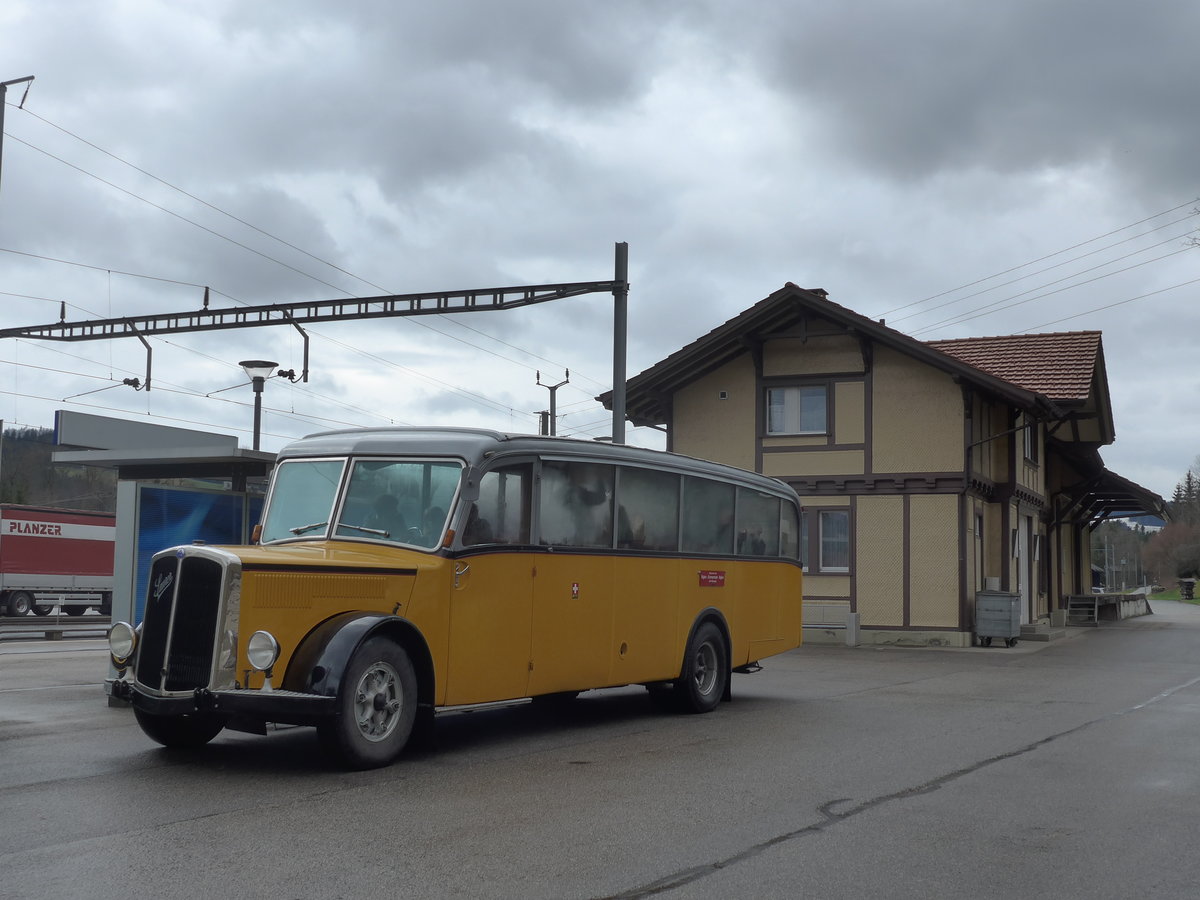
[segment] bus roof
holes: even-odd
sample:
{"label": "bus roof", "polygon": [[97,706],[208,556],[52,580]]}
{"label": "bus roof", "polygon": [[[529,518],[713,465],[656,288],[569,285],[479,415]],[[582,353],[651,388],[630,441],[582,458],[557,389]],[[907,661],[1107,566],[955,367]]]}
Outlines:
{"label": "bus roof", "polygon": [[638,464],[738,482],[761,489],[794,494],[790,487],[778,479],[730,466],[659,450],[571,438],[507,433],[492,430],[460,427],[396,427],[337,430],[312,434],[286,445],[278,455],[278,460],[332,456],[383,456],[410,455],[459,457],[473,467],[495,455],[535,455],[555,457],[573,457],[598,462]]}

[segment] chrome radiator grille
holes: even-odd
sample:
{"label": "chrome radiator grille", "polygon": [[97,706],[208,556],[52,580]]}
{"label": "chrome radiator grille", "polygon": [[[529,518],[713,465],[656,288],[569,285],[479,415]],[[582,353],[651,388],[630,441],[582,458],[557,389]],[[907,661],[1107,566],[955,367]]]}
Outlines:
{"label": "chrome radiator grille", "polygon": [[218,560],[196,555],[164,555],[153,560],[135,674],[137,681],[156,691],[175,692],[210,686],[221,606],[222,588],[225,566]]}

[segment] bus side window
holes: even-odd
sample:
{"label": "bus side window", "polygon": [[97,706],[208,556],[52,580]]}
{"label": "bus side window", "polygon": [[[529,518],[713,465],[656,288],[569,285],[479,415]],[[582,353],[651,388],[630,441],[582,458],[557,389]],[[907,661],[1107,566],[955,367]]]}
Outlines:
{"label": "bus side window", "polygon": [[734,489],[732,485],[697,477],[685,476],[683,494],[683,531],[682,550],[687,553],[701,553],[732,554],[734,550]]}
{"label": "bus side window", "polygon": [[624,549],[640,549],[656,551],[676,551],[678,547],[678,521],[680,478],[676,474],[622,465],[618,470],[618,547]]}
{"label": "bus side window", "polygon": [[613,466],[579,462],[543,461],[539,511],[540,540],[544,544],[604,548],[612,546],[613,491]]}
{"label": "bus side window", "polygon": [[737,520],[736,524],[737,540],[736,552],[740,555],[755,556],[778,556],[780,552],[780,503],[779,498],[739,486],[737,490]]}
{"label": "bus side window", "polygon": [[469,511],[464,525],[462,542],[466,546],[495,543],[516,544],[529,544],[530,499],[533,467],[528,462],[498,468],[485,473],[481,478],[478,498]]}

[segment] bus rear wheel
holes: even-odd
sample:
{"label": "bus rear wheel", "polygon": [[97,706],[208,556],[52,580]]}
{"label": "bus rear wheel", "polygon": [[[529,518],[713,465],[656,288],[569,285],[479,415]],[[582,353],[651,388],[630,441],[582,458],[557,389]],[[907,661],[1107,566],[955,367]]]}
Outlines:
{"label": "bus rear wheel", "polygon": [[727,666],[728,654],[724,638],[719,628],[711,622],[705,622],[696,629],[689,641],[680,677],[676,682],[673,689],[674,698],[682,711],[692,713],[707,713],[715,709],[723,696],[729,675]]}
{"label": "bus rear wheel", "polygon": [[413,730],[417,709],[417,681],[414,667],[405,649],[383,636],[367,639],[354,655],[345,673],[337,702],[337,714],[331,721],[318,727],[318,732],[322,745],[345,765],[355,769],[377,768],[392,763],[404,748]]}

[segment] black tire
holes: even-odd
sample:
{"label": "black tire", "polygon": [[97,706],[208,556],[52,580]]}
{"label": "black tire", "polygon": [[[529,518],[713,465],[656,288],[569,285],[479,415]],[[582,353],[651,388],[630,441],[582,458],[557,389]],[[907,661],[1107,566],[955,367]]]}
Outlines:
{"label": "black tire", "polygon": [[134,711],[137,722],[146,735],[164,747],[180,749],[195,748],[205,745],[215,737],[224,727],[225,720],[219,716],[204,714],[195,714],[179,716],[160,716],[149,713],[135,707]]}
{"label": "black tire", "polygon": [[323,747],[348,768],[365,769],[381,767],[392,763],[405,747],[412,732],[417,711],[417,680],[414,668],[405,649],[384,636],[369,638],[355,653],[343,677],[337,700],[337,714],[333,720],[318,727],[318,733]]}
{"label": "black tire", "polygon": [[53,605],[34,604],[33,611],[36,616],[49,616],[53,610]]}
{"label": "black tire", "polygon": [[688,643],[680,677],[674,685],[673,694],[681,711],[689,713],[705,713],[713,711],[722,699],[729,678],[728,653],[725,640],[719,628],[711,622],[705,622],[696,629]]}
{"label": "black tire", "polygon": [[33,596],[30,592],[24,591],[15,591],[9,594],[8,603],[8,615],[13,616],[24,616],[28,614],[35,604]]}
{"label": "black tire", "polygon": [[63,612],[70,616],[79,616],[84,614],[89,607],[78,605],[63,605],[62,608]]}

